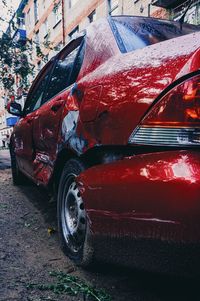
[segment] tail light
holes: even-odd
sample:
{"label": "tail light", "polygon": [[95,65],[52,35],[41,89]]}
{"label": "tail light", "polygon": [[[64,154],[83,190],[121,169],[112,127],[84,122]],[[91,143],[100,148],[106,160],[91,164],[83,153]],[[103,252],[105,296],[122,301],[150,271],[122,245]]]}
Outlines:
{"label": "tail light", "polygon": [[200,75],[198,75],[186,80],[172,89],[154,105],[150,112],[145,117],[140,124],[132,134],[129,139],[129,143],[156,145],[189,146],[200,146]]}

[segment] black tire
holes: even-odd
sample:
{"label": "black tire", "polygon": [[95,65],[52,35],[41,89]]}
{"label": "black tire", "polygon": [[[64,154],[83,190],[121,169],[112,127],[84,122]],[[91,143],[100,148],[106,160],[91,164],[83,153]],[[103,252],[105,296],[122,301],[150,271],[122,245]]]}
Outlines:
{"label": "black tire", "polygon": [[86,212],[84,208],[84,204],[77,186],[74,180],[85,168],[84,164],[80,160],[76,159],[71,159],[65,164],[59,183],[57,202],[57,208],[58,230],[60,238],[61,247],[65,254],[76,264],[80,266],[87,266],[91,263],[93,256],[93,249],[91,241],[91,237],[90,233],[89,224]]}
{"label": "black tire", "polygon": [[10,149],[11,165],[12,174],[13,184],[17,186],[19,185],[23,185],[25,183],[26,179],[24,175],[19,169],[14,150],[11,147]]}

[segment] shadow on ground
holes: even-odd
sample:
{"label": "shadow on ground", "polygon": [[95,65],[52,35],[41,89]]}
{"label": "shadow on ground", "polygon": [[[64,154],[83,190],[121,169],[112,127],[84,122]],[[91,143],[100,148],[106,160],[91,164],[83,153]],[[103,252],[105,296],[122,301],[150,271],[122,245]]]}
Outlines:
{"label": "shadow on ground", "polygon": [[[150,273],[146,271],[142,271],[131,268],[127,268],[107,263],[97,261],[91,267],[85,270],[80,269],[80,273],[90,282],[92,282],[96,285],[103,287],[110,293],[114,300],[125,300],[129,301],[134,300],[141,300],[145,301],[154,300],[196,300],[200,298],[199,288],[199,284],[198,280],[172,276],[164,275],[161,273]],[[46,223],[53,225],[56,229],[56,202],[48,195],[47,191],[34,185],[29,182],[27,182],[25,186],[20,186],[20,190],[39,211],[40,211],[44,218]]]}

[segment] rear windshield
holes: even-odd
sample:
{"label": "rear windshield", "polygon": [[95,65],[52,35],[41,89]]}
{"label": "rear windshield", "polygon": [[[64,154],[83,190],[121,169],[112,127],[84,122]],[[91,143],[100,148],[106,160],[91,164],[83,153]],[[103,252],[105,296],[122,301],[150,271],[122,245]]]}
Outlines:
{"label": "rear windshield", "polygon": [[109,19],[111,27],[119,47],[122,52],[130,52],[137,49],[143,48],[150,45],[157,43],[196,31],[200,31],[200,27],[195,25],[185,24],[183,25],[181,30],[179,22],[167,21],[153,18],[135,17],[119,16],[121,17],[113,17]]}

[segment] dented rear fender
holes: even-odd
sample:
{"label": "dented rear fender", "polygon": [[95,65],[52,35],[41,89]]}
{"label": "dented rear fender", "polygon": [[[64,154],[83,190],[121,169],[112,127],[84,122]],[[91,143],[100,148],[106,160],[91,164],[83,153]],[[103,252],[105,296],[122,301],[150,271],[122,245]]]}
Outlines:
{"label": "dented rear fender", "polygon": [[106,233],[111,236],[127,236],[139,238],[155,238],[169,241],[173,240],[190,241],[196,241],[200,239],[200,235],[198,230],[200,218],[200,156],[199,152],[191,151],[165,151],[167,152],[151,153],[129,157],[117,162],[96,166],[85,171],[76,179],[79,186],[91,224],[92,232],[99,235]]}

